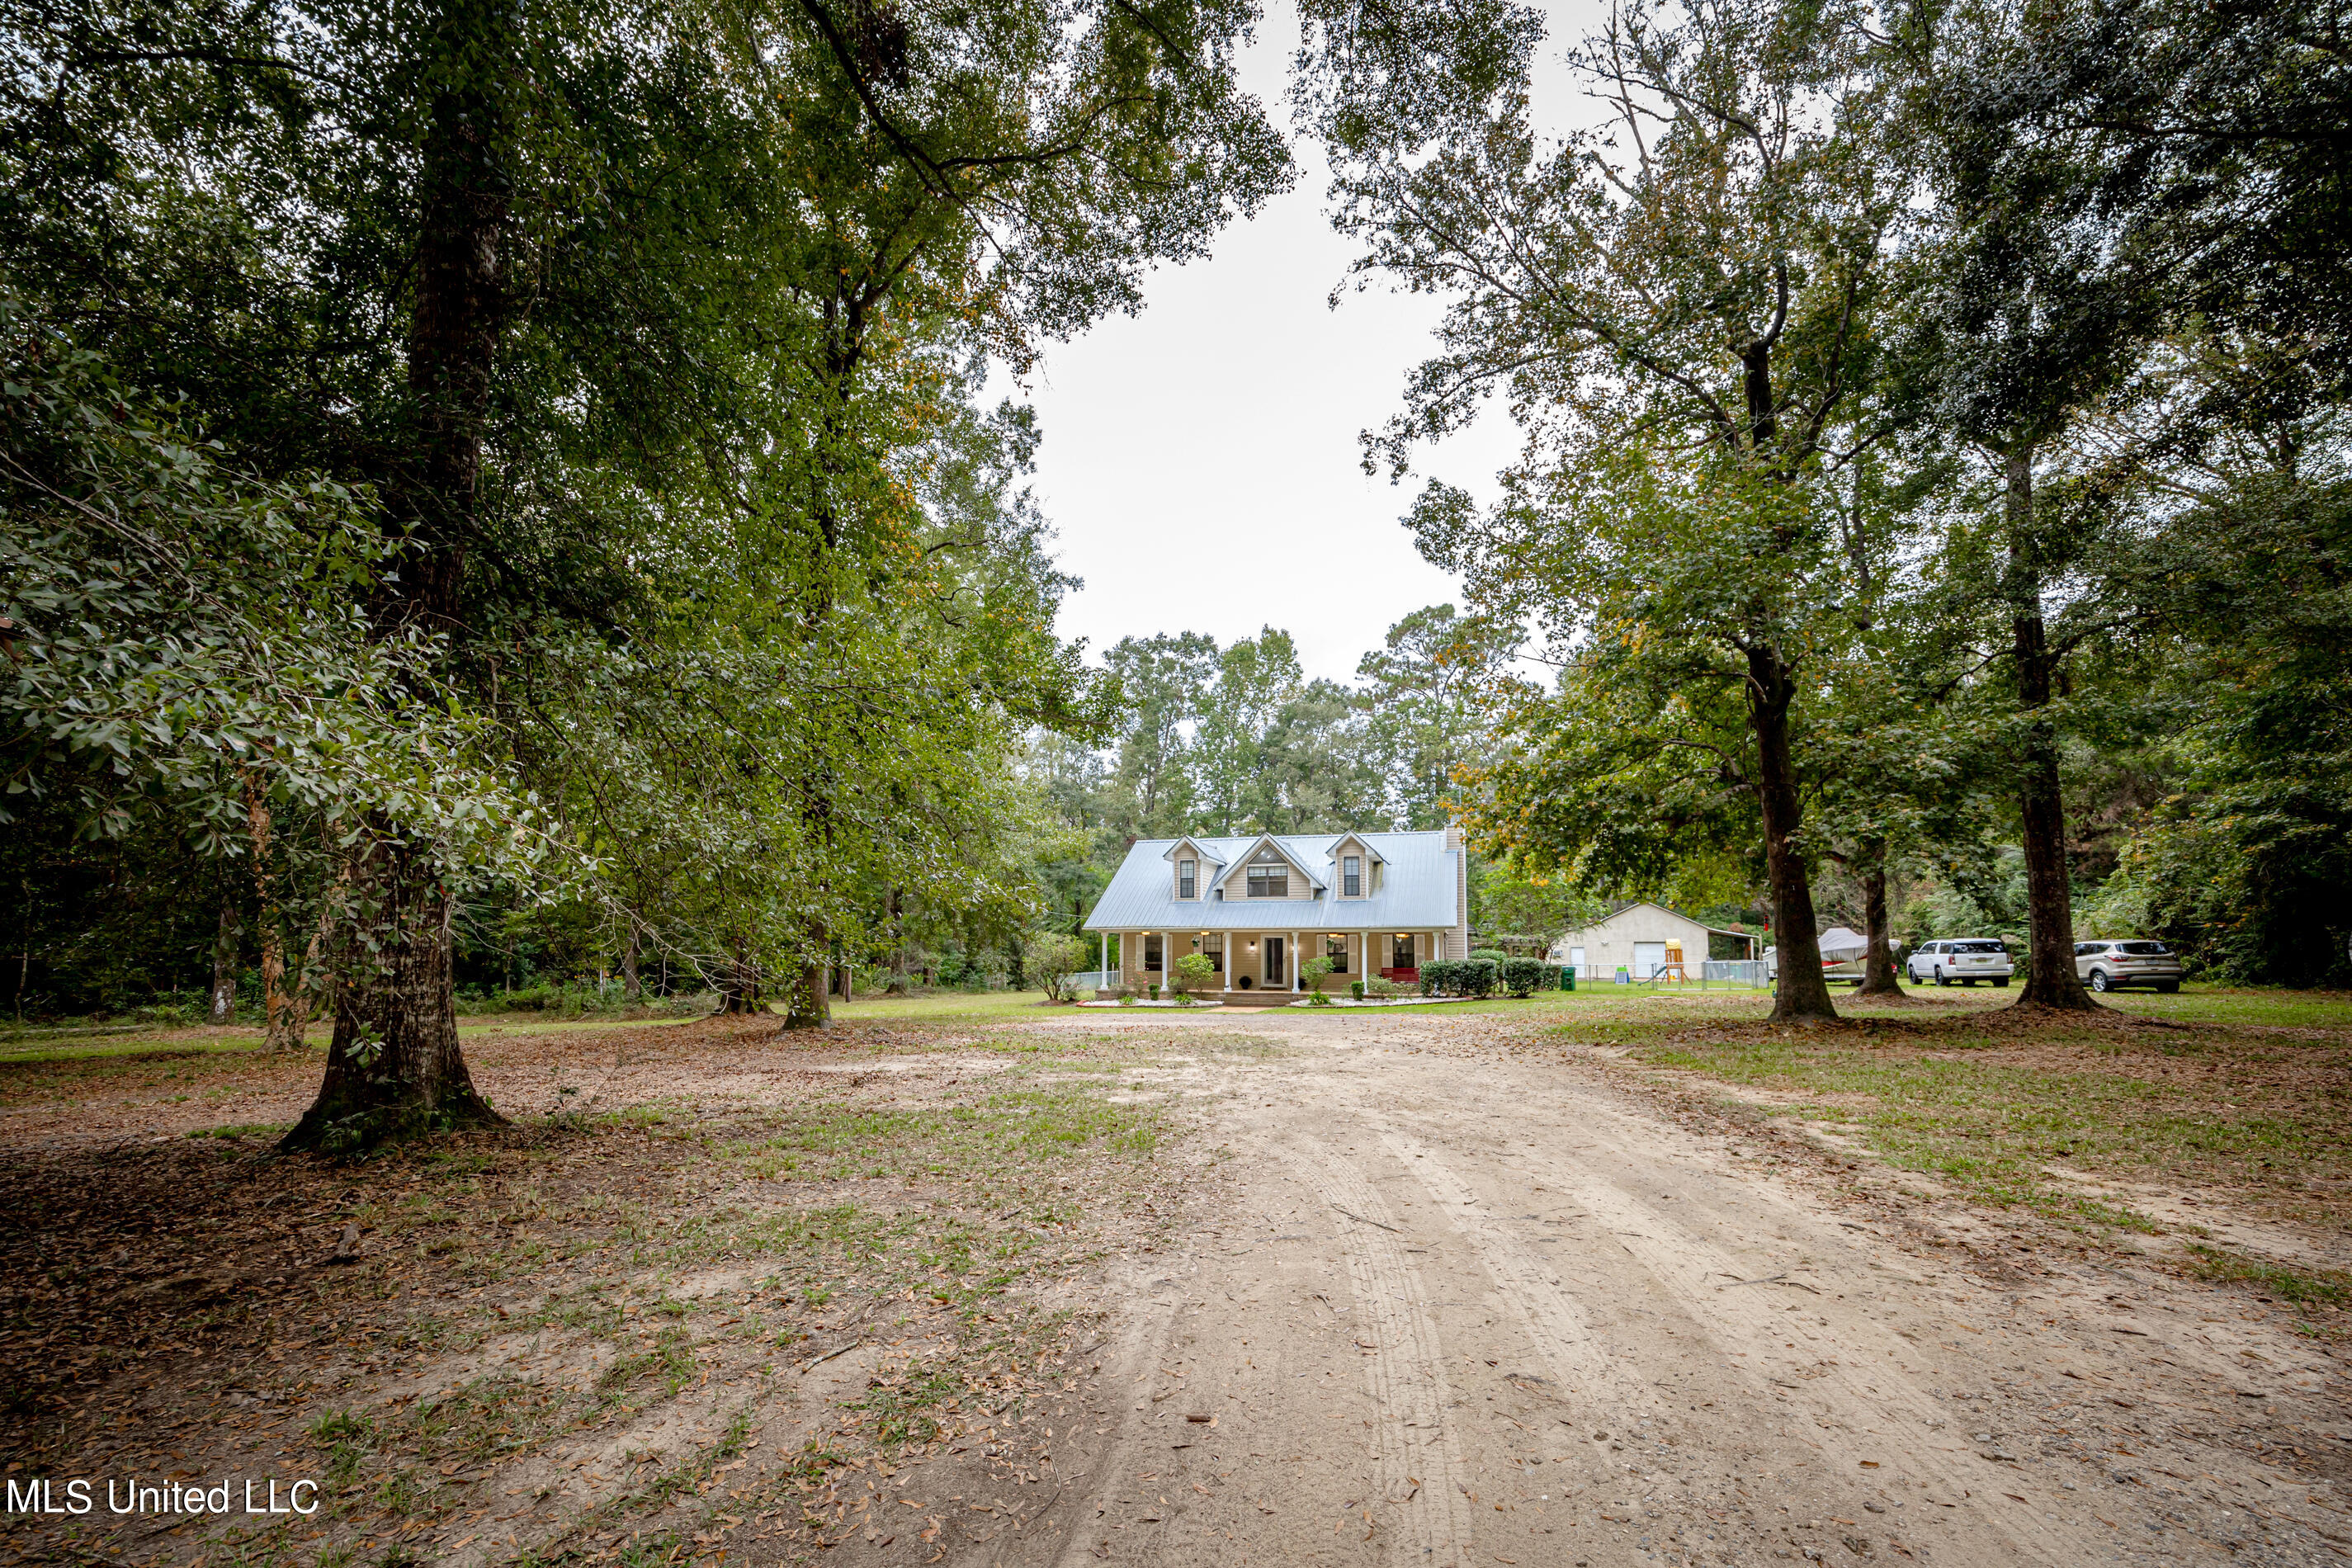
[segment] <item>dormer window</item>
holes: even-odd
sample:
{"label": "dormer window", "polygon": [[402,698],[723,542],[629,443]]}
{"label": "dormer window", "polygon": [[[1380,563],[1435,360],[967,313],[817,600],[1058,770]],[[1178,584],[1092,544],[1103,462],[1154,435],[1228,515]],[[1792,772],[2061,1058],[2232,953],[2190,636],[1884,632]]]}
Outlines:
{"label": "dormer window", "polygon": [[1247,870],[1248,895],[1252,898],[1269,898],[1286,899],[1288,895],[1288,866],[1284,864],[1270,865],[1252,864]]}
{"label": "dormer window", "polygon": [[1360,897],[1362,893],[1361,857],[1350,855],[1343,858],[1342,866],[1342,896],[1349,898]]}
{"label": "dormer window", "polygon": [[1197,896],[1197,862],[1192,858],[1181,858],[1177,863],[1178,897],[1182,900],[1194,900]]}

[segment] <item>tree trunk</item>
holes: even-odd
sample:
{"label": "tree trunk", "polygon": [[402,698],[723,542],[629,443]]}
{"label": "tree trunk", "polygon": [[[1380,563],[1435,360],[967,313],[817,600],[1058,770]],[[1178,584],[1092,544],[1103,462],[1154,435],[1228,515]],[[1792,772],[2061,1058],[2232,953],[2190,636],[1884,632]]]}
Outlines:
{"label": "tree trunk", "polygon": [[[379,618],[459,639],[465,631],[459,594],[467,545],[477,529],[484,421],[504,316],[503,243],[510,208],[510,130],[499,97],[509,89],[517,10],[494,0],[446,0],[418,31],[432,50],[421,71],[428,99],[418,163],[407,374],[410,406],[406,459],[388,486],[388,528],[404,541],[396,573],[379,583]],[[334,1032],[325,1080],[315,1103],[280,1146],[288,1149],[362,1147],[409,1132],[502,1121],[473,1089],[456,1037],[450,942],[456,899],[433,855],[380,817],[354,881],[354,917],[343,926]]]}
{"label": "tree trunk", "polygon": [[908,989],[908,968],[905,939],[901,889],[894,887],[889,894],[888,908],[892,943],[891,977],[886,987],[885,994],[905,994]]}
{"label": "tree trunk", "polygon": [[1758,747],[1758,792],[1766,839],[1767,867],[1777,922],[1777,971],[1773,1020],[1832,1020],[1837,1017],[1822,972],[1808,869],[1794,839],[1801,822],[1801,809],[1789,734],[1788,711],[1796,691],[1790,669],[1776,649],[1762,646],[1748,653],[1750,719]]}
{"label": "tree trunk", "polygon": [[223,894],[213,956],[213,975],[207,1022],[216,1026],[230,1023],[234,1012],[237,962],[240,952],[240,924],[235,898]]}
{"label": "tree trunk", "polygon": [[635,912],[628,911],[628,924],[621,957],[621,964],[625,985],[625,1002],[633,1006],[641,1003],[643,993],[640,973],[641,937]]}
{"label": "tree trunk", "polygon": [[[2018,1005],[2086,1011],[2098,1008],[2075,974],[2070,883],[2055,728],[2046,718],[2030,718],[2022,738],[2020,786],[2021,834],[2027,877],[2029,916],[2029,973]],[[2032,534],[2032,444],[2021,441],[2007,455],[2007,513],[2014,658],[2020,710],[2031,716],[2047,708],[2051,696],[2053,660],[2048,652],[2041,601],[2040,570]]]}
{"label": "tree trunk", "polygon": [[756,991],[756,977],[744,943],[738,938],[730,955],[729,964],[718,985],[719,1002],[717,1011],[720,1014],[747,1014],[752,1010]]}
{"label": "tree trunk", "polygon": [[291,1000],[286,990],[282,914],[276,897],[276,872],[272,844],[272,814],[257,786],[248,776],[245,785],[249,840],[252,851],[258,910],[259,965],[265,1016],[265,1050],[282,1051],[299,1048],[299,1032],[291,1016]]}
{"label": "tree trunk", "polygon": [[322,961],[348,879],[348,867],[344,878],[322,895],[320,907],[292,987],[288,1049],[305,1049],[307,1025],[315,1013],[314,1003],[322,1001],[331,1008],[336,981]]}
{"label": "tree trunk", "polygon": [[24,1003],[29,977],[30,947],[33,940],[36,908],[31,879],[27,877],[19,879],[24,906],[20,950],[19,975],[16,984],[14,1011],[16,1022],[22,1024],[24,1017]]}
{"label": "tree trunk", "polygon": [[382,842],[366,852],[376,864],[364,867],[358,885],[398,902],[366,911],[383,934],[373,950],[361,937],[359,919],[344,922],[338,943],[344,983],[336,987],[335,1022],[324,1081],[315,1103],[279,1146],[345,1153],[394,1138],[467,1125],[497,1124],[502,1121],[476,1091],[457,1044],[453,1001],[450,934],[454,907],[425,854],[413,847]]}
{"label": "tree trunk", "polygon": [[1867,945],[1863,983],[1857,995],[1905,999],[1894,960],[1890,937],[1885,844],[1875,843],[1863,846],[1868,859],[1863,874]]}
{"label": "tree trunk", "polygon": [[[827,965],[822,957],[810,957],[802,963],[786,999],[785,1028],[826,1027],[830,1022],[830,980]],[[808,952],[818,954],[826,952],[828,939],[822,924],[812,922],[807,933]]]}

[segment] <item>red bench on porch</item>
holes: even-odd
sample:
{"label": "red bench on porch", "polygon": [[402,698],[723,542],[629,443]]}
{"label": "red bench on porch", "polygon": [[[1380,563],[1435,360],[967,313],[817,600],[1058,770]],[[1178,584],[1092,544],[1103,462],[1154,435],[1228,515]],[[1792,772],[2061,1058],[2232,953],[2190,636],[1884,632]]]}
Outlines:
{"label": "red bench on porch", "polygon": [[1418,984],[1418,967],[1388,967],[1379,971],[1381,977],[1399,984]]}

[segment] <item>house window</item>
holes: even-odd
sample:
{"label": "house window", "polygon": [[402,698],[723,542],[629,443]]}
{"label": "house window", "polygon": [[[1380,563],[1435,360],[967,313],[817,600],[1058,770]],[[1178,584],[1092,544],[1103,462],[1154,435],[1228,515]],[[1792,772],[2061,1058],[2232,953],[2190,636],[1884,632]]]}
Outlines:
{"label": "house window", "polygon": [[1178,861],[1178,898],[1191,900],[1196,897],[1196,861],[1191,858],[1184,858]]}
{"label": "house window", "polygon": [[1287,899],[1287,865],[1252,865],[1247,871],[1248,894],[1253,898]]}
{"label": "house window", "polygon": [[1163,937],[1154,934],[1147,934],[1144,939],[1144,948],[1143,969],[1148,972],[1162,972]]}
{"label": "house window", "polygon": [[1331,962],[1333,973],[1343,974],[1349,972],[1349,939],[1343,934],[1326,933],[1326,955]]}
{"label": "house window", "polygon": [[1414,956],[1414,940],[1412,935],[1400,933],[1392,936],[1392,967],[1402,969],[1417,968]]}
{"label": "house window", "polygon": [[1202,939],[1204,953],[1210,960],[1213,973],[1222,975],[1224,972],[1223,952],[1225,940],[1222,933],[1208,935]]}
{"label": "house window", "polygon": [[1358,856],[1347,856],[1342,860],[1342,896],[1352,898],[1361,896],[1361,858]]}

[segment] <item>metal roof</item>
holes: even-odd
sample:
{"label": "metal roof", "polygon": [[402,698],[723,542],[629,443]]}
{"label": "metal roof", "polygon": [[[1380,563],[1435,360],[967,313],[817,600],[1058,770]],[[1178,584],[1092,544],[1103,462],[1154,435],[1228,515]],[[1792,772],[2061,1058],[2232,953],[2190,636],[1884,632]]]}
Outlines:
{"label": "metal roof", "polygon": [[[1192,841],[1230,869],[1270,839],[1323,887],[1321,895],[1285,899],[1210,898],[1212,878],[1202,875],[1198,900],[1179,900],[1167,853],[1179,839],[1137,840],[1084,924],[1087,930],[1183,931],[1293,930],[1308,931],[1450,930],[1457,926],[1460,849],[1447,847],[1444,831],[1298,835],[1192,836]],[[1348,837],[1360,837],[1383,864],[1380,889],[1357,899],[1339,898],[1332,850]]]}

